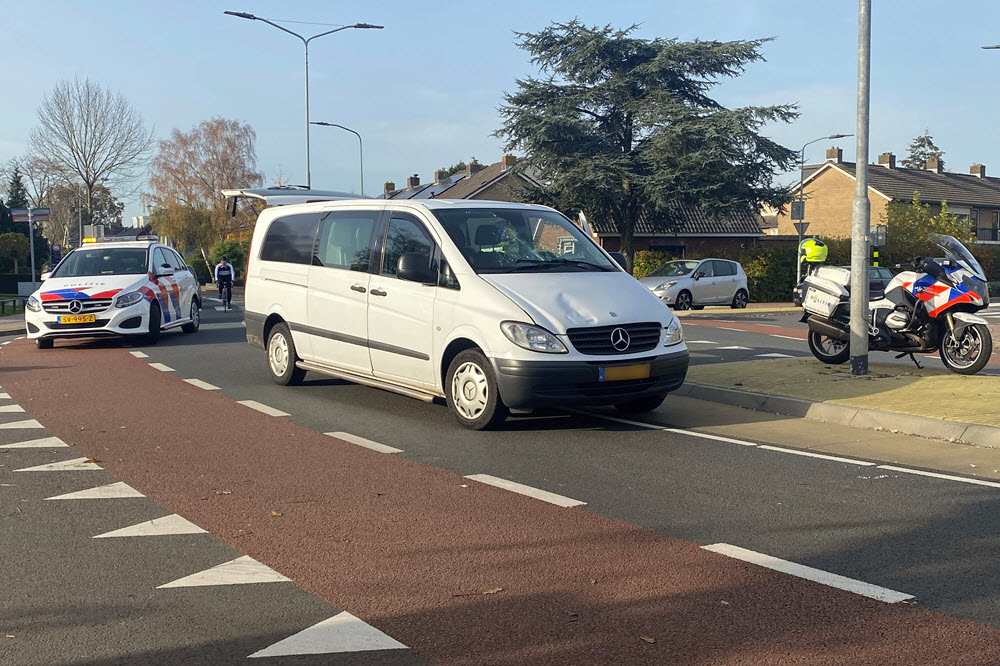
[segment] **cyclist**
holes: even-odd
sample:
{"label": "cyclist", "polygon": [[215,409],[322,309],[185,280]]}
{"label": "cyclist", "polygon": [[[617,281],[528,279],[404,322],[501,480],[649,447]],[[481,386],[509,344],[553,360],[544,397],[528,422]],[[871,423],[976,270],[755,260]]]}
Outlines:
{"label": "cyclist", "polygon": [[224,302],[227,309],[229,308],[231,303],[233,282],[236,277],[236,271],[234,267],[227,262],[227,258],[223,256],[215,268],[215,280],[218,285],[220,299]]}

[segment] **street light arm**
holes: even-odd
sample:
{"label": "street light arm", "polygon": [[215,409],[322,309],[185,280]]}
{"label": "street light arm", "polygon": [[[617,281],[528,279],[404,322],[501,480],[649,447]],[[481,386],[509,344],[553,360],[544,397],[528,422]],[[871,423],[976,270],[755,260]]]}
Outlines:
{"label": "street light arm", "polygon": [[314,35],[308,38],[303,40],[307,44],[314,39],[347,29],[355,28],[357,26],[351,25],[347,26],[342,26],[335,29]]}

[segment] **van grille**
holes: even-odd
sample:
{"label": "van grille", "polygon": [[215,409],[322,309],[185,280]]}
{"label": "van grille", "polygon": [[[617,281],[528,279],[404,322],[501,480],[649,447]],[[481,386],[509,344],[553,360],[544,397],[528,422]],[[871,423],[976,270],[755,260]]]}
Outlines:
{"label": "van grille", "polygon": [[[584,328],[567,329],[567,334],[575,349],[583,354],[594,355],[611,355],[641,353],[654,349],[660,342],[662,327],[658,322],[646,322],[629,324]],[[616,333],[620,328],[627,334],[628,346],[623,346],[621,333]]]}

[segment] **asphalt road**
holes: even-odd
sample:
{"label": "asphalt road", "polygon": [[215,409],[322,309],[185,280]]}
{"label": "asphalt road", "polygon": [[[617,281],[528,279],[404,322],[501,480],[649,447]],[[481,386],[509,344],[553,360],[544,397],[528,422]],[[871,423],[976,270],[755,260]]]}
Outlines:
{"label": "asphalt road", "polygon": [[[678,432],[618,422],[611,411],[595,414],[551,413],[513,419],[500,433],[471,433],[456,426],[446,408],[310,374],[302,387],[279,387],[268,379],[263,352],[245,344],[239,311],[219,312],[209,303],[198,335],[167,334],[156,347],[141,348],[145,361],[166,365],[165,375],[208,382],[219,390],[184,389],[186,412],[165,411],[149,398],[136,399],[158,424],[197,424],[197,447],[208,448],[233,437],[232,415],[243,409],[215,396],[251,400],[289,414],[279,418],[319,433],[344,432],[402,450],[390,456],[462,475],[489,474],[587,503],[578,511],[620,521],[702,545],[729,544],[914,596],[916,607],[1000,627],[1000,587],[994,553],[1000,545],[997,488],[891,472],[851,462],[804,457]],[[11,663],[129,663],[134,654],[164,655],[162,663],[197,654],[206,663],[237,663],[253,651],[342,610],[292,584],[231,586],[221,596],[203,594],[207,588],[168,590],[197,597],[169,597],[155,586],[236,557],[241,553],[207,535],[189,535],[118,546],[83,539],[171,512],[147,499],[135,499],[113,517],[88,511],[80,504],[37,501],[66,490],[44,473],[12,473],[11,468],[70,458],[55,451],[1,449],[0,483],[15,483],[0,489],[19,500],[3,504],[4,528],[0,533],[0,552],[15,552],[13,606],[0,606],[0,629],[17,636],[38,631],[22,622],[9,632],[10,617],[41,615],[48,621],[34,643]],[[766,329],[800,327],[793,318],[684,321],[695,363],[751,358],[768,353],[807,354],[804,341],[776,337]],[[409,646],[435,660],[463,663],[435,646],[440,636],[404,630]],[[102,471],[61,472],[58,481],[72,490],[114,481]],[[645,423],[669,425],[682,410],[688,418],[698,401],[670,399]],[[370,661],[314,663],[420,663],[410,651],[362,653]],[[70,661],[66,648],[90,655],[97,645],[105,645],[102,659]],[[138,476],[153,487],[174,482],[170,474]],[[125,355],[112,343],[91,344],[93,353]],[[960,651],[933,655],[943,664],[964,661]],[[295,554],[280,551],[268,563],[277,569]],[[770,599],[751,613],[782,613]],[[862,663],[830,654],[818,663]],[[145,563],[122,577],[122,560]],[[80,609],[52,620],[52,607]],[[269,469],[264,460],[255,472],[264,485]],[[23,435],[0,429],[3,444]],[[120,372],[138,373],[130,358]],[[557,663],[548,652],[537,663]],[[0,663],[4,649],[19,642],[0,643]],[[242,478],[253,489],[257,476]],[[787,632],[769,640],[789,641]],[[73,373],[72,362],[61,373]]]}

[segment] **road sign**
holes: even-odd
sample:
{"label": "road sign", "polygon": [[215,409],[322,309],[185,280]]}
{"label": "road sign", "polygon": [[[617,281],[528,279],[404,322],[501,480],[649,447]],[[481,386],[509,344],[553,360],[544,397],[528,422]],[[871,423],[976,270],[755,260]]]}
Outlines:
{"label": "road sign", "polygon": [[790,218],[794,220],[800,220],[804,219],[804,201],[791,201],[791,207]]}
{"label": "road sign", "polygon": [[29,208],[25,207],[19,207],[15,208],[11,208],[10,211],[13,221],[17,223],[28,223],[30,218],[35,224],[47,221],[50,213],[50,208],[46,207],[31,207],[29,216]]}
{"label": "road sign", "polygon": [[60,244],[52,244],[50,250],[50,266],[54,268],[62,258],[62,248]]}
{"label": "road sign", "polygon": [[796,222],[792,224],[800,237],[804,235],[810,223],[806,222]]}
{"label": "road sign", "polygon": [[871,242],[877,246],[884,246],[886,243],[886,225],[876,225],[873,230],[872,238]]}

